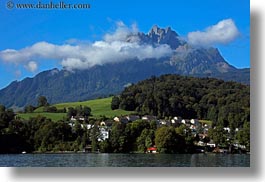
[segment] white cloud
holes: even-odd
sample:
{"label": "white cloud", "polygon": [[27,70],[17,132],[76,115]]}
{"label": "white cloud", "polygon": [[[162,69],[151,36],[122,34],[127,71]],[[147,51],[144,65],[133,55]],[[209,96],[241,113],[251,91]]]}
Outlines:
{"label": "white cloud", "polygon": [[119,62],[137,58],[141,60],[149,58],[159,58],[170,55],[172,52],[171,48],[167,45],[160,45],[156,47],[149,45],[144,45],[140,44],[136,41],[131,42],[127,42],[126,39],[128,35],[133,35],[137,34],[138,30],[136,24],[134,24],[130,27],[128,27],[122,22],[116,22],[117,28],[113,33],[109,33],[104,36],[102,41],[97,41],[91,44],[87,43],[82,43],[78,44],[78,41],[75,45],[69,44],[57,45],[46,42],[38,42],[31,46],[18,50],[7,49],[0,52],[0,60],[11,63],[18,64],[22,64],[26,65],[27,70],[32,71],[36,71],[38,67],[37,63],[31,60],[38,60],[38,62],[45,60],[55,60],[60,62],[62,66],[69,70],[78,69],[86,69],[92,66],[97,65],[101,65],[106,63],[115,62]]}
{"label": "white cloud", "polygon": [[37,63],[34,61],[30,61],[30,63],[29,61],[27,65],[25,65],[25,67],[28,71],[33,72],[37,71],[38,67]]}
{"label": "white cloud", "polygon": [[130,26],[132,27],[127,27],[122,21],[118,21],[117,23],[116,21],[116,25],[117,27],[114,33],[109,33],[104,36],[104,41],[108,42],[119,41],[126,41],[126,40],[129,34],[130,35],[136,34],[138,33],[138,29],[136,24],[135,23]]}
{"label": "white cloud", "polygon": [[215,25],[209,27],[204,31],[200,31],[190,32],[188,35],[188,41],[190,44],[202,46],[210,46],[216,44],[226,44],[234,40],[239,34],[238,28],[236,26],[233,20],[231,19],[226,19],[219,22]]}

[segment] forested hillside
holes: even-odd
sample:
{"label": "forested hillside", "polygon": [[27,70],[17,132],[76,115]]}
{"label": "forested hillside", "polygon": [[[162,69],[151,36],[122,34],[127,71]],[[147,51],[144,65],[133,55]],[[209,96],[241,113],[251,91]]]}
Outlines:
{"label": "forested hillside", "polygon": [[174,75],[165,75],[158,77],[154,77],[140,82],[125,89],[120,95],[119,108],[127,110],[136,111],[142,114],[148,114],[157,116],[161,118],[172,116],[180,116],[188,119],[195,118],[212,120],[214,124],[219,124],[225,127],[228,126],[232,128],[242,127],[245,122],[250,122],[250,87],[248,86],[233,82],[226,82],[221,80],[210,78],[200,78],[186,77]]}

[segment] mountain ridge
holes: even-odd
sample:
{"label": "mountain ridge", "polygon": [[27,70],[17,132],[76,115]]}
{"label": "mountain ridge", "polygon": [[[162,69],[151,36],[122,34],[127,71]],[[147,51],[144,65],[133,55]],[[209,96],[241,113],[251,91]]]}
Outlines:
{"label": "mountain ridge", "polygon": [[108,63],[101,65],[97,65],[85,70],[74,70],[70,71],[63,69],[53,69],[41,72],[32,78],[26,78],[21,81],[15,81],[6,87],[0,90],[0,103],[8,107],[23,107],[29,104],[36,104],[36,98],[41,95],[46,96],[50,103],[66,102],[92,99],[97,97],[106,96],[110,94],[116,94],[122,91],[126,85],[134,83],[150,77],[154,75],[159,76],[165,74],[175,74],[200,77],[212,77],[232,81],[237,81],[246,84],[250,83],[249,77],[250,73],[250,69],[238,69],[226,62],[217,48],[194,48],[185,41],[174,31],[169,27],[164,29],[154,25],[147,34],[139,32],[136,34],[132,34],[127,37],[126,42],[137,42],[140,44],[145,44],[154,46],[164,45],[169,46],[173,51],[173,55],[162,57],[158,59],[153,58],[141,60],[136,59],[125,60],[121,62],[113,63]]}

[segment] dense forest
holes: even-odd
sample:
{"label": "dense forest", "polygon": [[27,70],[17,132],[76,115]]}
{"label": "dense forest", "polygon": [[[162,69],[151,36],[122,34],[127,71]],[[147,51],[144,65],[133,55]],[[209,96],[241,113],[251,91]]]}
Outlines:
{"label": "dense forest", "polygon": [[239,83],[231,82],[224,82],[226,81],[210,78],[202,78],[186,77],[175,75],[165,75],[158,77],[153,77],[126,88],[118,97],[113,97],[112,107],[114,108],[118,107],[125,110],[136,111],[142,115],[148,114],[158,116],[158,118],[162,118],[176,116],[180,116],[187,119],[196,118],[201,119],[205,119],[213,121],[214,125],[220,125],[224,127],[229,127],[233,129],[238,128],[242,128],[245,123],[250,121],[250,87]]}

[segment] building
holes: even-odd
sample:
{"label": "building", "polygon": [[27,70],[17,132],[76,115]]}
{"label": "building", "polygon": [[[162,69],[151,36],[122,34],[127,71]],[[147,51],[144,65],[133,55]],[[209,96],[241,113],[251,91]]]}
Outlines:
{"label": "building", "polygon": [[144,117],[143,115],[141,119],[143,120],[152,121],[156,121],[157,120],[156,116],[149,115],[145,115]]}
{"label": "building", "polygon": [[114,117],[113,121],[114,120],[116,122],[124,123],[127,124],[128,123],[128,119],[125,117]]}
{"label": "building", "polygon": [[155,147],[150,147],[147,149],[147,153],[159,153],[157,151],[157,147],[153,146]]}
{"label": "building", "polygon": [[100,136],[98,139],[98,141],[104,141],[109,138],[109,132],[107,128],[105,127],[101,127],[99,128]]}
{"label": "building", "polygon": [[199,126],[199,122],[198,119],[192,119],[191,118],[190,123],[196,126]]}

